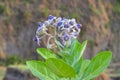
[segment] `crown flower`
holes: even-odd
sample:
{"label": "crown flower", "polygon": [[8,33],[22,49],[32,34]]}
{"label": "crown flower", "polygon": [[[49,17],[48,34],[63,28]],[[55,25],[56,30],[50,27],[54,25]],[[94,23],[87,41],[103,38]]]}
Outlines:
{"label": "crown flower", "polygon": [[[50,42],[51,38],[52,39],[58,40],[56,41],[59,42],[59,45],[66,46],[66,45],[70,45],[73,39],[76,39],[80,32],[82,25],[75,22],[77,21],[74,19],[69,19],[62,17],[64,18],[60,17],[56,17],[52,15],[49,15],[47,20],[43,22],[39,22],[38,25],[38,29],[36,31],[36,35],[34,39],[35,43],[36,41],[39,46],[41,44],[41,40],[47,36],[48,38],[46,42],[48,47],[49,44],[50,47],[48,48],[51,48],[53,44],[51,43]],[[49,29],[51,28],[53,29],[52,31],[54,34],[49,33]]]}
{"label": "crown flower", "polygon": [[43,22],[38,22],[38,27],[36,31],[36,36],[35,34],[34,41],[42,48],[38,48],[37,47],[36,52],[43,58],[39,60],[34,60],[28,61],[26,62],[27,66],[31,71],[34,76],[41,80],[92,80],[96,78],[98,76],[102,74],[110,63],[111,59],[112,59],[112,55],[111,51],[104,51],[100,52],[90,60],[91,59],[85,59],[83,55],[84,52],[87,45],[87,40],[82,43],[80,43],[77,39],[81,30],[82,25],[76,22],[75,18],[69,19],[62,17],[58,17],[51,15],[49,15],[47,19]]}

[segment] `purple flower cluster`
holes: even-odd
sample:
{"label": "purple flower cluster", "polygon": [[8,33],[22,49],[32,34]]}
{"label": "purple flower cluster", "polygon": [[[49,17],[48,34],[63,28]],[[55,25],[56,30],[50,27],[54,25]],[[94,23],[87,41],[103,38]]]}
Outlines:
{"label": "purple flower cluster", "polygon": [[[50,45],[49,41],[51,40],[49,39],[53,39],[52,38],[58,41],[59,41],[60,44],[64,46],[69,45],[70,45],[72,40],[76,38],[77,38],[78,34],[79,35],[82,25],[75,22],[77,21],[74,19],[69,19],[65,18],[57,17],[50,15],[49,15],[47,20],[42,23],[43,22],[39,22],[38,24],[38,28],[36,32],[36,35],[34,39],[40,46],[40,43],[41,39],[45,37],[45,36],[49,36],[47,43],[48,44]],[[54,30],[53,29],[54,33],[54,34],[47,33],[49,32],[48,31],[49,27],[52,27]]]}

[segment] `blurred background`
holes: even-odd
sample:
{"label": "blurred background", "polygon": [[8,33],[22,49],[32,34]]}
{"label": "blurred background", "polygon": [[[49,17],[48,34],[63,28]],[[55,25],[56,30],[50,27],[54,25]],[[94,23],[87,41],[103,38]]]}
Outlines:
{"label": "blurred background", "polygon": [[24,74],[25,68],[25,61],[31,59],[40,59],[37,54],[36,52],[36,48],[39,47],[33,40],[34,36],[35,36],[35,32],[37,28],[37,22],[46,20],[49,14],[60,17],[58,16],[69,18],[74,18],[78,21],[77,22],[82,24],[83,25],[82,30],[78,38],[80,42],[83,42],[84,40],[88,40],[88,44],[85,52],[84,55],[85,58],[90,58],[100,51],[107,50],[109,50],[113,52],[113,58],[110,65],[106,71],[106,74],[114,80],[120,80],[120,50],[120,0],[0,0],[0,80],[11,80],[36,80],[27,70]]}

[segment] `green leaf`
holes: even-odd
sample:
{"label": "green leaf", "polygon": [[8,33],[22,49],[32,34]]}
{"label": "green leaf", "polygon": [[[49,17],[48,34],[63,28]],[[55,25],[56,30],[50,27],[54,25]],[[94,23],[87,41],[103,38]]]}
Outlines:
{"label": "green leaf", "polygon": [[84,79],[87,80],[92,79],[98,76],[106,69],[110,62],[112,57],[112,53],[109,51],[103,51],[105,52],[101,52],[94,57],[91,61],[87,68],[86,69],[84,73]]}
{"label": "green leaf", "polygon": [[52,51],[51,51],[47,49],[43,48],[37,48],[37,50],[38,54],[39,54],[44,58],[46,59],[51,58],[56,58],[55,52],[54,54]]}
{"label": "green leaf", "polygon": [[73,57],[74,57],[74,60],[72,64],[73,66],[80,60],[81,56],[82,56],[87,44],[87,41],[85,41],[81,44],[76,40],[73,44],[75,45],[71,46],[70,50],[71,49],[73,50],[69,52],[71,52]]}
{"label": "green leaf", "polygon": [[87,41],[84,41],[81,45],[81,42],[80,44],[78,40],[73,40],[72,44],[68,47],[64,48],[64,50],[59,52],[58,54],[63,57],[62,58],[62,59],[69,64],[73,66],[72,67],[76,66],[76,64],[78,64],[81,58],[81,56],[82,56],[84,51],[87,44]]}
{"label": "green leaf", "polygon": [[84,72],[86,68],[87,68],[90,63],[90,60],[86,60],[82,59],[82,63],[80,69],[77,71],[79,71],[77,80],[82,80],[83,78]]}
{"label": "green leaf", "polygon": [[58,54],[62,57],[62,61],[63,60],[68,64],[72,64],[73,60],[71,55],[66,52],[59,52]]}
{"label": "green leaf", "polygon": [[77,76],[76,75],[76,74],[74,70],[71,66],[67,64],[63,61],[60,59],[52,58],[50,58],[46,60],[46,64],[47,66],[52,72],[60,77],[64,77],[69,78]]}
{"label": "green leaf", "polygon": [[77,73],[78,71],[77,76],[75,79],[72,80],[82,80],[83,79],[83,75],[85,70],[88,66],[90,62],[90,60],[85,60],[82,58],[81,58],[79,63],[77,65]]}
{"label": "green leaf", "polygon": [[78,49],[79,49],[81,45],[78,40],[74,40],[71,45],[69,49],[71,50],[69,50],[70,54],[77,53],[78,53]]}
{"label": "green leaf", "polygon": [[86,60],[82,59],[82,63],[81,67],[79,71],[79,74],[83,74],[83,73],[90,63],[90,60]]}
{"label": "green leaf", "polygon": [[83,54],[83,53],[85,50],[87,43],[87,41],[84,41],[81,46],[80,51],[81,52],[78,52],[77,56],[78,54],[78,60],[80,60],[80,59]]}
{"label": "green leaf", "polygon": [[45,80],[55,80],[56,75],[53,74],[55,73],[53,73],[47,68],[45,63],[40,61],[27,61],[26,63],[29,69],[31,70],[32,74],[40,79]]}
{"label": "green leaf", "polygon": [[83,58],[81,58],[73,67],[77,74],[78,74],[81,69],[82,64],[83,60]]}

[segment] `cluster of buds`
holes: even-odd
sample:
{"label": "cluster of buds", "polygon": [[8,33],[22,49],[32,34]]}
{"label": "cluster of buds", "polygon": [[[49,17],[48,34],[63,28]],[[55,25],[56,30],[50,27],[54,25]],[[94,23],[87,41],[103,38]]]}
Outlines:
{"label": "cluster of buds", "polygon": [[[75,22],[77,21],[74,19],[69,19],[65,18],[57,17],[50,15],[49,15],[47,20],[43,22],[39,22],[38,24],[38,28],[36,32],[36,35],[34,39],[38,44],[39,46],[41,43],[41,39],[42,39],[46,36],[48,36],[48,38],[46,42],[47,43],[47,47],[50,48],[53,46],[56,46],[51,44],[53,43],[50,44],[50,40],[53,39],[54,39],[56,43],[56,40],[58,44],[59,42],[59,46],[64,47],[67,45],[68,46],[70,45],[73,39],[76,39],[80,32],[81,28],[82,25]],[[53,34],[49,33],[49,31],[47,31],[51,28],[53,29],[52,33],[53,31]]]}

